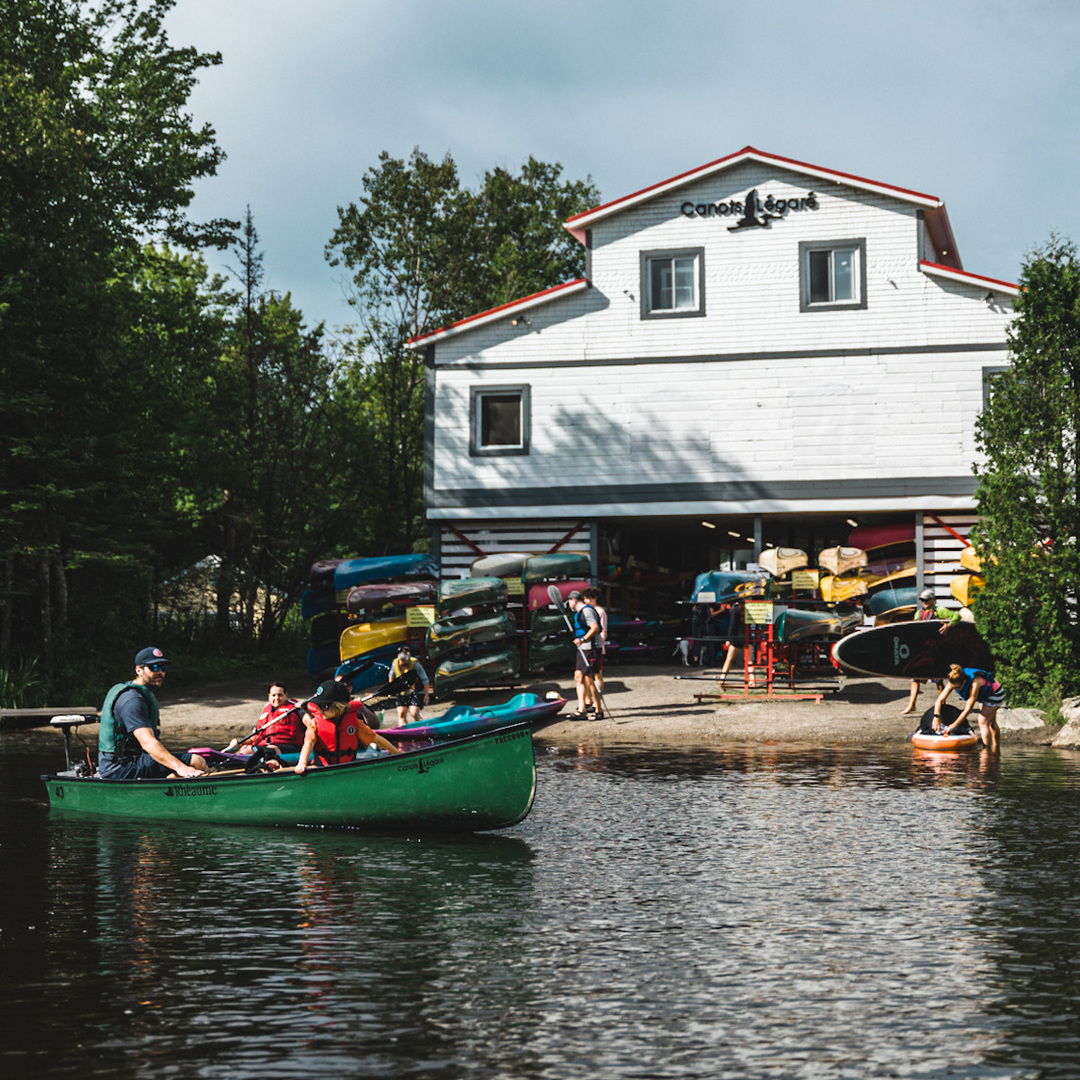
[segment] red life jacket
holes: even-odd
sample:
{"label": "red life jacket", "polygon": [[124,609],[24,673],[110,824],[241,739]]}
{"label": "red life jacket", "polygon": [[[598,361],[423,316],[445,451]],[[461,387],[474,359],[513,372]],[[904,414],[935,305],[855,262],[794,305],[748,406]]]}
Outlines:
{"label": "red life jacket", "polygon": [[344,714],[335,720],[328,719],[316,704],[308,702],[307,707],[316,722],[316,739],[314,753],[322,764],[333,764],[353,760],[361,746],[366,747],[374,741],[374,733],[369,726],[360,719],[361,710],[367,711],[361,702],[353,701]]}
{"label": "red life jacket", "polygon": [[295,701],[289,701],[276,709],[268,703],[264,707],[258,721],[256,733],[247,741],[256,746],[265,744],[302,746],[305,736],[305,728],[300,709]]}

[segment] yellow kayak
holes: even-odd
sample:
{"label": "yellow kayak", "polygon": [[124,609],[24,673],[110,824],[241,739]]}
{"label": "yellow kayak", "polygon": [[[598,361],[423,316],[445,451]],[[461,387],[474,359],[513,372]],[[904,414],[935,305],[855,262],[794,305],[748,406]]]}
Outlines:
{"label": "yellow kayak", "polygon": [[370,623],[362,623],[351,625],[342,632],[339,644],[341,661],[389,645],[404,643],[407,639],[406,617],[399,618]]}

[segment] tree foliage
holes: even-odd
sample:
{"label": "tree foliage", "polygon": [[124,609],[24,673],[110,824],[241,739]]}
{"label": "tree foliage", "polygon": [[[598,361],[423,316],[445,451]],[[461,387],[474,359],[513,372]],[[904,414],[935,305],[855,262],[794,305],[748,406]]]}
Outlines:
{"label": "tree foliage", "polygon": [[[0,23],[0,593],[0,665],[7,666],[14,648],[38,648],[49,667],[72,638],[67,622],[72,607],[69,574],[73,567],[112,561],[119,570],[147,564],[156,515],[127,512],[160,461],[157,424],[144,422],[156,389],[131,346],[129,331],[138,301],[143,241],[151,234],[184,242],[221,240],[227,223],[191,224],[186,215],[194,180],[214,173],[223,156],[209,127],[194,128],[184,106],[199,71],[220,61],[217,56],[171,47],[161,24],[172,0],[99,0],[26,0],[7,7]],[[129,584],[126,595],[145,607],[146,591]],[[36,641],[27,639],[26,625],[34,627]]]}
{"label": "tree foliage", "polygon": [[382,526],[375,543],[380,552],[411,550],[421,534],[424,374],[423,361],[408,346],[409,340],[453,321],[583,274],[584,252],[562,227],[563,219],[598,202],[599,194],[590,182],[561,181],[562,166],[529,159],[517,177],[500,168],[486,173],[478,193],[462,187],[451,155],[436,163],[417,148],[407,162],[381,153],[379,166],[365,173],[361,199],[338,211],[339,223],[326,248],[329,262],[349,270],[351,301],[360,319],[359,333],[349,345],[355,368],[346,385],[372,436],[366,499]]}
{"label": "tree foliage", "polygon": [[972,536],[982,557],[987,582],[974,607],[977,621],[999,660],[1000,671],[1014,704],[1051,704],[1062,696],[1080,694],[1080,625],[1076,611],[1080,591],[1080,270],[1075,245],[1054,236],[1046,246],[1030,255],[1023,266],[1014,322],[1009,331],[1009,369],[993,378],[987,402],[977,426],[978,444],[986,460],[977,468],[980,523]]}

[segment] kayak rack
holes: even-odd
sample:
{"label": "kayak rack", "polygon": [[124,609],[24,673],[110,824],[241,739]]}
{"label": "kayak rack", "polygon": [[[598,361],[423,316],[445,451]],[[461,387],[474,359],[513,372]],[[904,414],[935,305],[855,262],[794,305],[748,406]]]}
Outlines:
{"label": "kayak rack", "polygon": [[768,602],[759,603],[747,601],[745,605],[745,642],[743,648],[742,690],[727,692],[723,690],[694,694],[695,700],[724,700],[739,701],[768,700],[811,700],[821,704],[827,692],[835,692],[839,687],[839,680],[831,681],[828,687],[811,687],[796,681],[799,652],[806,643],[776,641],[772,604]]}

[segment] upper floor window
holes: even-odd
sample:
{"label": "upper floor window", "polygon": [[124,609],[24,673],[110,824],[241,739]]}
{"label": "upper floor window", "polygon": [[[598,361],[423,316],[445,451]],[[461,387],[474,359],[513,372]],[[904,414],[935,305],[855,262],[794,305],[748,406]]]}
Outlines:
{"label": "upper floor window", "polygon": [[529,453],[530,411],[529,386],[523,385],[508,387],[473,388],[470,402],[470,455],[494,455],[525,454]]}
{"label": "upper floor window", "polygon": [[866,307],[865,239],[822,242],[801,242],[799,246],[800,264],[800,310],[829,309],[857,309]]}
{"label": "upper floor window", "polygon": [[704,296],[704,248],[673,251],[641,252],[641,318],[693,316],[703,315],[705,311]]}

